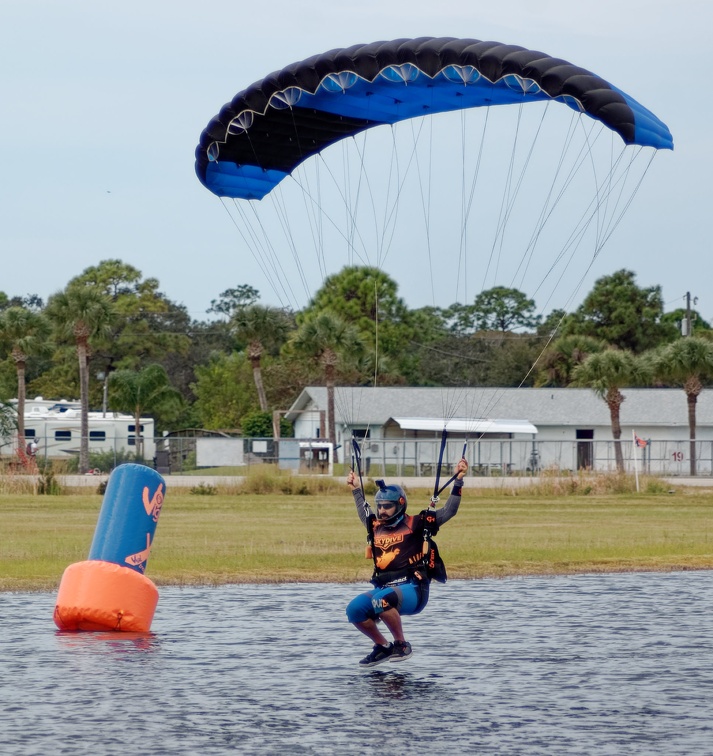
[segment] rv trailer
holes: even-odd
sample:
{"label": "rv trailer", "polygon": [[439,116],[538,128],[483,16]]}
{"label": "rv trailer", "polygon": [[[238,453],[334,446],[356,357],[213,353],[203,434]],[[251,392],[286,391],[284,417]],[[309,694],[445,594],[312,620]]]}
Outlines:
{"label": "rv trailer", "polygon": [[[66,458],[79,455],[81,427],[80,406],[78,401],[56,400],[45,400],[40,396],[25,403],[25,438],[28,443],[34,441],[37,445],[37,458]],[[112,412],[90,411],[88,416],[89,426],[89,452],[136,452],[136,431],[135,418],[131,415]],[[154,418],[140,418],[140,432],[143,442],[143,460],[151,460],[155,457]],[[10,403],[17,407],[17,400]]]}

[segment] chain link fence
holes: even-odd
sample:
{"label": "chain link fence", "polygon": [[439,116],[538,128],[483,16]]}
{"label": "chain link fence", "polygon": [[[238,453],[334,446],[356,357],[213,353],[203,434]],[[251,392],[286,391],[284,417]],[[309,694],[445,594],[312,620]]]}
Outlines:
{"label": "chain link fence", "polygon": [[[156,454],[153,465],[163,474],[178,474],[198,469],[225,468],[227,474],[242,474],[252,466],[271,464],[298,474],[339,474],[351,464],[350,448],[338,448],[333,452],[324,439],[283,439],[276,442],[270,438],[180,438],[156,439]],[[547,470],[572,471],[617,472],[615,441],[573,440],[560,441],[502,440],[454,440],[447,441],[443,456],[442,474],[450,474],[465,451],[473,476],[536,476]],[[431,478],[435,474],[441,446],[439,439],[412,440],[408,439],[367,439],[361,445],[362,473],[373,477],[393,475]],[[643,448],[636,447],[630,440],[620,442],[625,471],[672,477],[690,475],[691,443],[687,440],[652,440]],[[713,476],[713,440],[694,441],[697,476]]]}
{"label": "chain link fence", "polygon": [[[90,447],[90,467],[97,472],[108,472],[119,464],[138,461],[153,467],[166,476],[218,468],[223,475],[243,475],[252,467],[259,465],[274,465],[297,474],[342,474],[352,463],[350,445],[334,449],[323,439],[288,439],[187,436],[172,436],[146,440],[143,457],[137,460],[135,447],[128,449],[118,443],[113,446],[104,442],[101,449]],[[449,476],[464,452],[470,464],[470,474],[478,476],[538,476],[544,471],[568,471],[617,472],[615,441],[575,440],[467,440],[448,439],[444,449],[441,473]],[[636,447],[631,440],[620,442],[625,472],[671,477],[691,475],[692,445],[695,450],[695,475],[713,477],[713,440],[660,439],[647,441],[645,448]],[[440,439],[367,439],[360,441],[362,474],[370,476],[432,477],[436,471],[441,445]],[[77,465],[77,454],[55,454],[39,440],[36,461],[63,460],[70,473]],[[0,460],[7,472],[22,465],[11,443],[0,448]]]}

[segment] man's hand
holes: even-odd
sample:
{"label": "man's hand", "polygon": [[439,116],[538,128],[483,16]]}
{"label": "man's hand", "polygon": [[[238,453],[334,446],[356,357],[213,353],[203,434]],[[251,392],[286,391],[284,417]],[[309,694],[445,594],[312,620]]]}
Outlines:
{"label": "man's hand", "polygon": [[468,464],[465,458],[461,458],[458,463],[456,467],[456,475],[459,480],[463,479],[468,469]]}
{"label": "man's hand", "polygon": [[357,478],[356,474],[354,470],[350,470],[347,476],[346,481],[347,485],[353,490],[359,487]]}

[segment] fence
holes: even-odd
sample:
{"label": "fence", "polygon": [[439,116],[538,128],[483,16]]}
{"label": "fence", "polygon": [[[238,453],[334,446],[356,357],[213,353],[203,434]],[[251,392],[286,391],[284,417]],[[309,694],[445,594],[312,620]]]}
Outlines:
{"label": "fence", "polygon": [[[253,465],[274,464],[297,473],[328,474],[336,472],[325,439],[316,440],[233,438],[182,438],[156,439],[157,447],[155,463],[160,472],[168,474],[209,467],[248,468]],[[468,440],[465,452],[473,475],[491,476],[514,475],[538,475],[544,470],[616,472],[615,442],[587,440],[550,441],[506,440]],[[440,440],[380,439],[364,441],[362,448],[362,473],[373,477],[390,475],[428,477],[435,473],[440,450]],[[634,447],[629,440],[620,442],[625,471],[674,477],[690,475],[690,442],[686,440],[653,440],[643,449]],[[697,475],[713,476],[713,440],[695,441]],[[442,473],[449,474],[463,453],[464,440],[448,440],[444,451]],[[334,463],[344,463],[343,448],[337,448]],[[346,465],[351,463],[347,454]]]}
{"label": "fence", "polygon": [[[78,469],[81,435],[75,429],[67,436],[59,436],[65,431],[58,431],[57,436],[26,436],[22,451],[18,450],[16,437],[0,437],[0,463],[3,469],[11,471],[24,469],[34,464],[57,463],[71,473]],[[155,464],[156,447],[154,436],[143,437],[137,442],[136,436],[112,436],[102,432],[100,439],[94,431],[90,431],[88,446],[90,467],[107,472],[123,462],[143,461],[147,465]]]}
{"label": "fence", "polygon": [[[224,468],[225,475],[241,475],[251,466],[271,464],[298,474],[341,474],[344,469],[344,447],[333,450],[324,440],[282,439],[276,442],[272,438],[182,437],[148,439],[145,463],[154,466],[160,473],[168,475],[210,468]],[[543,470],[616,472],[615,442],[590,440],[542,441],[504,439],[500,440],[467,440],[465,454],[470,464],[470,474],[480,476],[539,475]],[[407,477],[431,477],[435,474],[440,450],[440,439],[366,439],[361,446],[362,472],[371,477],[395,475]],[[634,447],[631,441],[621,441],[621,449],[626,471],[673,477],[690,475],[690,441],[679,440],[651,440],[644,449]],[[132,461],[132,453],[123,448],[93,450],[90,443],[90,466],[107,472],[121,462]],[[713,440],[696,440],[695,444],[696,476],[713,476]],[[443,457],[442,475],[451,473],[464,451],[464,440],[453,439],[447,442]],[[0,459],[6,466],[14,464],[13,447],[5,444],[0,450]],[[41,445],[37,454],[38,461],[46,457]],[[347,453],[346,466],[352,462]]]}

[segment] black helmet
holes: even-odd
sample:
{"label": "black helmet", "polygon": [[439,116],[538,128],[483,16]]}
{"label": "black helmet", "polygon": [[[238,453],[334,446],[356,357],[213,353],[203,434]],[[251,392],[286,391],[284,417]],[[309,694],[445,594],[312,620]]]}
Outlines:
{"label": "black helmet", "polygon": [[379,518],[380,523],[388,525],[395,525],[403,518],[407,505],[407,500],[406,495],[402,487],[397,485],[385,485],[384,480],[377,480],[376,482],[378,489],[375,496],[375,500],[377,507],[377,518],[378,516],[378,503],[394,502],[396,506],[394,514],[388,518],[383,519]]}

